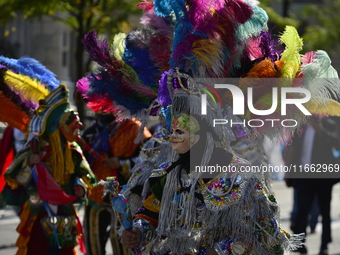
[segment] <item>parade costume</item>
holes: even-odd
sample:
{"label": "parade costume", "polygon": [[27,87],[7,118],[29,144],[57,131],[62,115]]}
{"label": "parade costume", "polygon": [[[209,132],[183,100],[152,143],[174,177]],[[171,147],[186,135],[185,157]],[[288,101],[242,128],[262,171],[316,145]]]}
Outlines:
{"label": "parade costume", "polygon": [[122,193],[127,200],[130,201],[130,209],[133,216],[136,212],[142,205],[143,200],[148,196],[149,190],[149,186],[147,181],[149,177],[153,170],[158,168],[159,165],[165,162],[168,158],[171,148],[169,142],[169,131],[164,128],[161,128],[155,132],[149,141],[145,142],[140,152],[140,159],[131,170],[132,174],[128,182],[124,187]]}
{"label": "parade costume", "polygon": [[81,251],[85,252],[83,240],[82,226],[73,204],[83,202],[81,197],[95,182],[95,178],[79,146],[75,141],[79,138],[79,130],[82,125],[76,112],[69,109],[68,90],[55,79],[55,75],[35,60],[30,58],[10,59],[1,56],[0,61],[2,65],[1,74],[1,97],[2,102],[13,107],[9,110],[1,112],[1,121],[6,122],[10,125],[31,134],[31,138],[23,149],[17,153],[13,162],[8,168],[5,174],[7,185],[5,189],[5,197],[8,204],[16,205],[22,207],[19,215],[21,220],[17,229],[19,236],[16,244],[19,248],[16,254],[58,254],[63,255],[76,254],[74,247],[79,243]]}
{"label": "parade costume", "polygon": [[[307,118],[300,110],[288,108],[286,118],[297,120],[296,126],[280,126],[283,117],[280,113],[281,107],[274,108],[270,114],[258,116],[247,110],[242,117],[234,115],[232,111],[242,107],[243,102],[233,101],[230,91],[216,88],[214,84],[236,84],[237,91],[246,92],[249,87],[254,89],[252,96],[254,109],[271,109],[274,101],[272,93],[274,87],[281,89],[299,87],[309,91],[311,98],[304,106],[313,114],[339,115],[340,104],[334,100],[340,93],[339,79],[325,51],[310,52],[301,57],[302,41],[294,27],[288,27],[278,40],[273,40],[267,29],[267,13],[257,5],[257,1],[236,0],[218,1],[186,1],[156,0],[143,2],[138,6],[146,12],[141,20],[145,27],[132,32],[127,35],[121,34],[116,36],[110,49],[107,43],[96,38],[95,32],[89,33],[84,40],[85,47],[94,61],[100,65],[100,69],[78,82],[78,89],[92,107],[102,106],[108,109],[116,108],[118,117],[133,116],[145,122],[148,116],[157,113],[161,116],[165,128],[171,133],[170,140],[173,150],[168,156],[167,160],[155,169],[148,164],[149,158],[144,163],[148,166],[146,171],[137,169],[128,185],[126,194],[131,205],[140,203],[140,197],[134,202],[133,187],[141,184],[137,180],[148,180],[142,190],[142,207],[135,213],[133,225],[141,235],[141,240],[125,231],[122,238],[130,237],[125,243],[138,254],[205,254],[214,250],[215,254],[283,254],[285,250],[295,250],[301,243],[302,236],[289,234],[280,228],[279,209],[274,196],[269,191],[261,171],[244,171],[251,166],[249,162],[235,155],[232,149],[240,149],[233,142],[247,138],[249,143],[258,136],[266,135],[273,139],[287,139]],[[256,126],[240,125],[256,117],[260,122],[267,118],[277,119],[278,122]],[[211,176],[205,174],[204,169],[213,165],[226,166],[227,171]],[[215,119],[239,122],[233,126],[213,124]],[[297,99],[304,98],[303,93],[291,93],[290,98]],[[250,158],[262,161],[263,155]],[[303,77],[303,83],[293,79]],[[180,150],[183,145],[190,146],[185,150]],[[131,245],[138,241],[138,248]],[[202,107],[203,97],[206,106]]]}
{"label": "parade costume", "polygon": [[[130,176],[131,169],[134,165],[140,149],[140,144],[134,143],[139,131],[140,123],[133,120],[126,120],[121,122],[117,122],[112,114],[98,114],[96,123],[84,132],[83,137],[93,151],[100,155],[95,157],[87,153],[85,155],[89,162],[92,170],[98,180],[104,179],[108,176],[115,176],[122,184],[126,183]],[[84,224],[86,241],[88,254],[105,254],[105,248],[107,240],[110,240],[114,252],[118,254],[127,254],[128,252],[120,243],[118,239],[117,229],[119,228],[117,219],[113,213],[110,202],[110,195],[104,197],[101,185],[93,188],[89,197],[89,202],[85,209]],[[118,157],[121,167],[117,169],[113,169],[104,164],[103,161],[112,157]],[[144,138],[148,137],[147,131]]]}
{"label": "parade costume", "polygon": [[[250,174],[245,171],[246,167],[250,167],[250,163],[232,154],[222,147],[217,145],[218,141],[214,141],[219,134],[209,127],[207,119],[200,118],[191,106],[199,102],[200,98],[179,88],[174,90],[171,107],[172,118],[170,142],[176,142],[176,147],[181,146],[185,141],[180,136],[172,133],[177,129],[189,131],[190,136],[199,135],[199,141],[191,147],[189,151],[180,153],[173,152],[170,159],[152,171],[148,181],[150,188],[149,196],[144,200],[143,205],[135,214],[134,225],[142,233],[141,248],[146,254],[205,254],[205,249],[214,249],[220,254],[282,254],[284,250],[295,246],[299,238],[295,237],[289,240],[289,234],[279,228],[279,209],[274,197],[267,188],[262,174]],[[229,171],[205,175],[204,167],[217,166],[229,167]],[[217,117],[216,112],[207,113]],[[192,79],[189,83],[194,87]],[[198,166],[202,171],[196,171]],[[193,87],[194,92],[198,89]]]}

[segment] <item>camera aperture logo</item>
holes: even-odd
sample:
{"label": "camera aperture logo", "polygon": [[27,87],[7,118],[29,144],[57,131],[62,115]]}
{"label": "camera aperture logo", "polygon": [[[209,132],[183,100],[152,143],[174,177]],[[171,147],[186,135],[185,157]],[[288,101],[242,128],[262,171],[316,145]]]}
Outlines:
{"label": "camera aperture logo", "polygon": [[[228,121],[227,119],[213,119],[213,127],[223,124],[232,126],[235,125],[241,125],[246,126],[246,124],[251,127],[255,127],[255,128],[264,126],[265,124],[269,124],[273,127],[278,124],[278,123],[284,127],[295,127],[298,125],[298,121],[294,119],[286,119],[282,117],[287,115],[287,105],[293,105],[305,115],[311,115],[311,113],[302,105],[311,99],[311,94],[309,90],[299,87],[284,87],[280,88],[280,95],[279,93],[279,89],[275,87],[272,88],[272,106],[268,109],[256,109],[253,102],[253,87],[247,87],[247,107],[251,114],[259,116],[269,116],[276,112],[278,107],[279,97],[281,102],[280,107],[281,111],[280,114],[280,118],[272,118],[250,119],[239,122]],[[235,85],[227,84],[215,84],[214,87],[218,89],[227,89],[232,93],[233,103],[232,107],[234,115],[245,115],[245,97],[242,90]],[[202,116],[207,114],[207,95],[202,93],[201,98],[202,100],[201,111]],[[293,98],[286,96],[293,93],[298,93],[300,97]]]}

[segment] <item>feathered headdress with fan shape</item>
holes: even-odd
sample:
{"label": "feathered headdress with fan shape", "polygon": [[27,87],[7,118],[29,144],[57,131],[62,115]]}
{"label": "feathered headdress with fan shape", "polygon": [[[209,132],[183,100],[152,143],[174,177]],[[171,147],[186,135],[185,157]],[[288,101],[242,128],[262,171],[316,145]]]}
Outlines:
{"label": "feathered headdress with fan shape", "polygon": [[0,55],[0,101],[2,106],[0,110],[0,121],[3,122],[24,132],[32,132],[37,135],[42,135],[49,134],[58,128],[57,124],[61,116],[69,107],[68,92],[65,86],[60,84],[56,77],[57,76],[35,59],[27,57],[23,57],[19,59],[11,59]]}
{"label": "feathered headdress with fan shape", "polygon": [[[144,0],[139,6],[145,13],[140,21],[145,27],[127,34],[117,34],[110,47],[107,42],[98,39],[94,31],[84,37],[84,45],[92,60],[99,64],[99,68],[89,75],[78,81],[77,88],[93,110],[113,111],[121,117],[132,116],[143,118],[151,112],[156,112],[159,105],[164,115],[172,101],[171,94],[166,85],[169,74],[179,73],[188,75],[192,78],[240,78],[236,85],[246,94],[248,88],[253,87],[253,104],[256,109],[262,110],[269,109],[272,104],[272,87],[300,87],[309,90],[313,98],[305,106],[312,114],[331,115],[338,115],[339,104],[334,100],[339,93],[338,75],[331,65],[327,53],[320,51],[312,56],[310,54],[304,57],[300,53],[304,44],[294,27],[288,27],[278,40],[274,39],[267,29],[268,16],[264,10],[257,5],[257,1],[243,0],[213,0],[203,1],[195,0],[187,1],[162,0],[148,1]],[[270,118],[281,119],[279,103],[275,112],[269,116],[257,116],[248,112],[243,116],[236,117],[231,115],[230,104],[230,94],[222,95],[220,91],[214,90],[214,80],[210,80],[200,87],[201,94],[206,93],[212,101],[223,100],[222,118],[241,120]],[[299,125],[289,128],[284,127],[275,122],[273,126],[266,125],[252,128],[256,133],[274,138],[284,137],[289,134],[308,118],[300,110],[288,107],[286,119],[296,119]],[[249,135],[249,127],[240,132]],[[295,78],[303,78],[303,84],[299,83]],[[293,97],[300,98],[301,94],[296,93]],[[319,78],[323,78],[322,84],[318,83]],[[277,80],[272,83],[269,78]],[[315,73],[314,68],[320,70]],[[222,107],[219,103],[215,107]]]}
{"label": "feathered headdress with fan shape", "polygon": [[108,111],[113,111],[120,116],[126,116],[125,112],[130,116],[141,116],[153,109],[157,112],[154,101],[157,97],[160,77],[165,71],[177,69],[194,77],[217,78],[232,77],[239,73],[243,64],[251,61],[248,56],[252,46],[250,42],[253,37],[258,36],[266,25],[267,17],[266,13],[255,5],[241,0],[223,1],[180,1],[160,0],[158,1],[144,1],[138,6],[146,12],[140,21],[145,27],[132,32],[127,35],[121,33],[116,35],[111,46],[105,41],[99,40],[94,31],[87,34],[83,40],[84,46],[92,60],[98,64],[99,68],[89,75],[78,81],[77,86],[78,90],[88,102],[88,106],[95,111],[101,110]]}

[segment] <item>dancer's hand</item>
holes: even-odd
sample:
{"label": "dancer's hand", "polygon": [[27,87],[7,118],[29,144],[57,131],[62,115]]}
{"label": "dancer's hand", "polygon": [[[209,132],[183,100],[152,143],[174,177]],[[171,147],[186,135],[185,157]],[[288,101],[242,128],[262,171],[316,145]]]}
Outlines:
{"label": "dancer's hand", "polygon": [[141,234],[139,230],[135,228],[133,228],[132,231],[124,230],[122,236],[122,240],[123,244],[126,248],[130,248],[131,249],[139,246],[141,239]]}

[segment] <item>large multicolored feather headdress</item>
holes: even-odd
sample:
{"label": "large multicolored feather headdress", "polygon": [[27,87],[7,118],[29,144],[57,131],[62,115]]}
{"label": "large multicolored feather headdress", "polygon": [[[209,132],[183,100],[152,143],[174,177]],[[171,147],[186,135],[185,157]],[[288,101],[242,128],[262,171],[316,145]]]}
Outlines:
{"label": "large multicolored feather headdress", "polygon": [[65,86],[61,85],[54,74],[39,62],[33,58],[25,57],[18,59],[11,59],[0,55],[0,101],[2,106],[0,112],[0,121],[3,122],[24,132],[32,132],[37,135],[41,135],[50,134],[58,128],[57,124],[61,116],[69,107],[68,96],[68,92]]}
{"label": "large multicolored feather headdress", "polygon": [[[334,100],[339,93],[338,73],[331,67],[328,55],[321,51],[314,55],[309,52],[304,58],[300,53],[304,44],[294,27],[287,27],[279,40],[273,39],[267,28],[268,17],[264,10],[257,5],[257,1],[245,0],[210,0],[206,1],[194,0],[161,0],[145,1],[138,6],[146,12],[140,21],[145,27],[127,34],[117,34],[110,48],[106,41],[99,40],[93,31],[84,38],[84,45],[90,56],[100,67],[95,72],[79,81],[77,85],[80,92],[87,100],[90,107],[95,110],[115,111],[121,117],[129,115],[145,118],[150,112],[154,113],[160,107],[163,114],[169,116],[168,106],[173,104],[174,91],[182,88],[168,88],[167,82],[177,75],[189,75],[189,80],[199,78],[210,79],[199,85],[197,96],[206,93],[211,101],[209,108],[222,108],[220,118],[242,120],[273,118],[282,120],[280,104],[271,116],[257,116],[248,112],[243,116],[233,116],[230,109],[233,103],[228,95],[214,89],[215,78],[240,78],[235,84],[246,94],[249,87],[253,88],[253,104],[256,109],[268,110],[272,104],[272,90],[275,85],[280,89],[286,87],[300,87],[309,90],[313,98],[305,106],[312,114],[331,115],[338,115],[339,104]],[[299,125],[287,128],[276,124],[274,126],[266,125],[250,128],[230,127],[236,136],[249,135],[252,128],[255,134],[267,135],[273,138],[283,137],[292,133]],[[288,107],[286,119],[295,119],[300,124],[308,119],[300,110]],[[295,93],[292,98],[301,98],[303,94]],[[200,108],[197,104],[194,108],[199,114]],[[296,78],[304,78],[303,83],[297,81]],[[187,91],[181,90],[191,96],[195,96]],[[271,83],[269,78],[277,80]],[[217,117],[213,115],[206,119]],[[315,73],[314,68],[320,70]],[[278,103],[282,102],[279,96]]]}
{"label": "large multicolored feather headdress", "polygon": [[267,20],[266,13],[255,5],[240,0],[226,1],[160,1],[144,1],[138,6],[146,12],[140,21],[145,27],[132,32],[127,35],[123,34],[116,35],[110,48],[107,42],[98,39],[95,32],[91,32],[84,37],[84,46],[92,60],[99,64],[99,68],[93,73],[78,81],[77,87],[79,91],[88,102],[88,106],[94,110],[114,111],[121,117],[127,112],[132,116],[142,115],[154,107],[154,102],[158,94],[158,81],[162,73],[170,69],[174,70],[178,68],[181,72],[189,73],[192,77],[223,77],[235,75],[244,61],[249,62],[248,58],[243,58],[251,47],[248,41],[253,37],[259,35]]}

